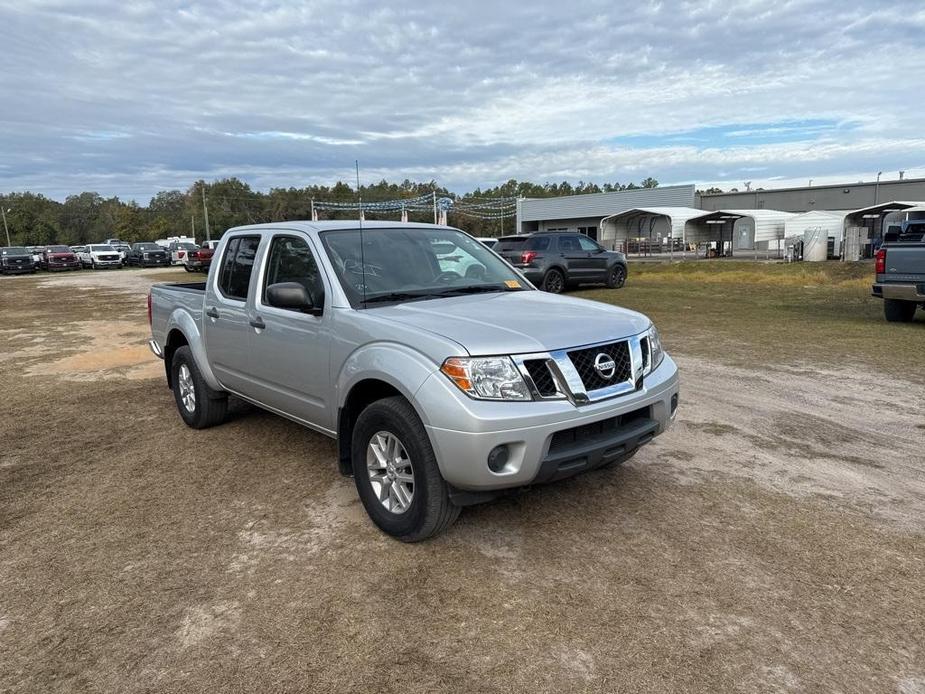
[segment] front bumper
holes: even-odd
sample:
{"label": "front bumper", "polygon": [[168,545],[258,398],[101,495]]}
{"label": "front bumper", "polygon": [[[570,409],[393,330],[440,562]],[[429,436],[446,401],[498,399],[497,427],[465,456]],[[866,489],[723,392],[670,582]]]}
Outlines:
{"label": "front bumper", "polygon": [[165,266],[169,266],[170,262],[169,258],[165,258],[153,259],[149,258],[147,259],[140,259],[138,263],[140,267],[144,267]]}
{"label": "front bumper", "polygon": [[121,260],[104,260],[94,259],[91,263],[95,263],[97,267],[121,267],[122,265]]}
{"label": "front bumper", "polygon": [[34,264],[27,265],[6,265],[2,266],[2,272],[8,274],[21,274],[34,272],[36,268]]}
{"label": "front bumper", "polygon": [[80,269],[80,265],[79,261],[75,261],[65,262],[47,262],[47,268],[49,271],[58,270],[73,270]]}
{"label": "front bumper", "polygon": [[921,302],[925,302],[925,283],[877,283],[872,286],[872,296],[879,298]]}
{"label": "front bumper", "polygon": [[[504,489],[549,481],[594,468],[630,454],[636,448],[667,430],[676,412],[679,389],[677,366],[667,354],[661,365],[646,377],[641,388],[633,393],[577,406],[566,400],[520,402],[475,401],[459,391],[439,372],[431,375],[415,395],[415,399],[428,416],[425,427],[435,451],[441,472],[448,483],[458,489],[476,492]],[[492,472],[487,463],[489,452],[504,444],[509,451],[508,461],[499,472]]]}

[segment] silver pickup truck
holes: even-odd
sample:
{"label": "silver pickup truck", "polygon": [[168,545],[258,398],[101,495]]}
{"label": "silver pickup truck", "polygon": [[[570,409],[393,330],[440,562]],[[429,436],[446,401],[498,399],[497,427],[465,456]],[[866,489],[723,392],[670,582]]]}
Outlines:
{"label": "silver pickup truck", "polygon": [[488,500],[502,490],[558,480],[586,470],[621,463],[668,427],[678,407],[678,373],[648,317],[602,303],[542,293],[491,250],[459,230],[434,225],[367,222],[287,222],[230,229],[223,236],[205,284],[154,285],[148,298],[153,352],[163,360],[181,417],[191,427],[204,428],[223,422],[230,394],[337,439],[339,471],[353,477],[364,507],[378,528],[403,541],[421,540],[443,531],[457,518],[460,507]]}

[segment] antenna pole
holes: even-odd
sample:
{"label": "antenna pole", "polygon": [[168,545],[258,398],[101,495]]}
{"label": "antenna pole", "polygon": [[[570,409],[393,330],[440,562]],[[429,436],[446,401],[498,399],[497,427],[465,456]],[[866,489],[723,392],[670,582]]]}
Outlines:
{"label": "antenna pole", "polygon": [[359,216],[359,234],[361,262],[361,275],[364,309],[366,306],[366,295],[367,291],[365,277],[365,252],[364,243],[362,199],[360,193],[360,184],[358,160],[355,160],[357,191],[357,196]]}
{"label": "antenna pole", "polygon": [[436,191],[434,190],[432,194],[433,196],[433,206],[434,218],[434,222],[435,226],[438,223],[437,212]]}

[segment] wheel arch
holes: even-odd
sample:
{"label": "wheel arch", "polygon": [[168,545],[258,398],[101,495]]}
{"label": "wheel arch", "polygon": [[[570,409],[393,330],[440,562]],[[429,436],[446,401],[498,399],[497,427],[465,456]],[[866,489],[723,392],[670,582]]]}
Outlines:
{"label": "wheel arch", "polygon": [[436,369],[436,365],[423,354],[407,346],[394,343],[380,343],[364,346],[346,359],[342,366],[335,390],[338,406],[335,424],[338,444],[338,467],[343,474],[349,475],[351,471],[350,454],[352,434],[356,420],[363,408],[376,400],[397,395],[405,399],[423,423],[427,424],[428,418],[415,400],[415,394]]}
{"label": "wheel arch", "polygon": [[164,345],[164,359],[168,382],[172,388],[171,363],[174,354],[178,348],[185,345],[189,347],[206,384],[214,391],[220,392],[224,390],[212,371],[207,356],[201,333],[198,326],[190,313],[186,310],[176,309],[167,321],[166,330],[166,339]]}

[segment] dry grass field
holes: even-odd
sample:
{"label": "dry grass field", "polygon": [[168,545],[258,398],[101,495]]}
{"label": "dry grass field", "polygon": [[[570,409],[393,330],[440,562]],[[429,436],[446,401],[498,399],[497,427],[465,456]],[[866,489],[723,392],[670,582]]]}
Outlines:
{"label": "dry grass field", "polygon": [[280,418],[239,405],[222,427],[196,432],[182,425],[159,363],[146,349],[145,293],[152,282],[191,279],[169,268],[0,279],[0,692],[529,692],[542,691],[925,692],[925,412],[923,408],[925,312],[911,325],[886,324],[877,301],[866,296],[871,267],[834,264],[792,266],[705,261],[681,264],[634,264],[624,290],[583,289],[574,295],[643,310],[653,317],[682,371],[682,405],[676,425],[623,468],[601,471],[466,510],[447,535],[410,547],[390,540],[368,523],[350,480],[337,474],[333,442]]}

